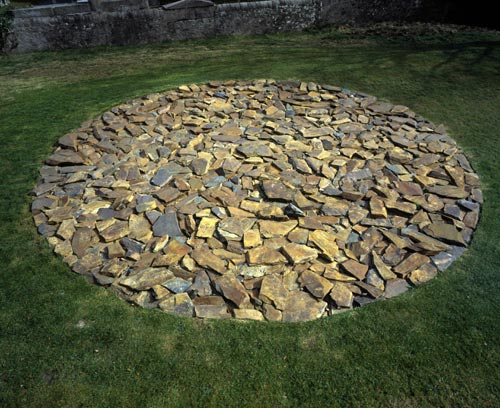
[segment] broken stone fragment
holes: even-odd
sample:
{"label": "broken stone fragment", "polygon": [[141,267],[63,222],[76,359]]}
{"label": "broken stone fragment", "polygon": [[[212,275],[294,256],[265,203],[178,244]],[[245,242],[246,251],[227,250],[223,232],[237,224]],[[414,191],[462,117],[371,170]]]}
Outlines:
{"label": "broken stone fragment", "polygon": [[387,218],[387,211],[384,205],[384,204],[383,200],[377,197],[373,197],[370,201],[370,211],[372,216],[374,217],[378,217]]}
{"label": "broken stone fragment", "polygon": [[195,305],[195,313],[196,317],[202,318],[219,319],[226,319],[231,318],[231,314],[229,313],[226,305]]}
{"label": "broken stone fragment", "polygon": [[162,284],[165,288],[169,289],[172,292],[177,294],[186,292],[190,287],[191,286],[191,282],[187,281],[184,279],[177,277],[172,278],[166,281]]}
{"label": "broken stone fragment", "polygon": [[391,268],[384,263],[377,253],[373,251],[372,254],[373,264],[374,262],[375,267],[380,275],[384,280],[394,279],[398,276],[392,272]]}
{"label": "broken stone fragment", "polygon": [[162,237],[167,235],[171,237],[180,237],[185,236],[180,229],[178,220],[175,212],[167,212],[167,213],[160,215],[152,227],[153,231],[153,235],[156,237]]}
{"label": "broken stone fragment", "polygon": [[210,164],[209,160],[202,158],[198,158],[200,159],[195,159],[191,162],[190,166],[195,174],[200,176],[206,174],[208,171]]}
{"label": "broken stone fragment", "polygon": [[259,227],[261,235],[265,238],[275,238],[285,236],[297,226],[298,222],[294,220],[286,221],[270,221],[264,220],[259,222]]}
{"label": "broken stone fragment", "polygon": [[244,234],[243,239],[243,243],[245,248],[254,248],[260,246],[262,243],[260,232],[257,230],[246,230]]}
{"label": "broken stone fragment", "polygon": [[198,296],[202,297],[204,296],[208,296],[212,294],[211,284],[210,283],[210,279],[207,273],[203,270],[198,272],[190,289],[195,292]]}
{"label": "broken stone fragment", "polygon": [[438,271],[436,267],[428,263],[423,265],[418,269],[411,271],[408,277],[412,284],[419,285],[428,281],[432,279],[436,276]]}
{"label": "broken stone fragment", "polygon": [[135,239],[141,242],[146,243],[148,242],[152,235],[151,225],[145,216],[132,214],[129,219],[129,223],[128,228],[129,233],[128,236],[133,239]]}
{"label": "broken stone fragment", "polygon": [[149,289],[154,286],[163,283],[169,279],[174,277],[172,272],[165,268],[147,268],[138,272],[133,275],[121,279],[119,283],[124,286],[128,287],[135,290],[145,290]]}
{"label": "broken stone fragment", "polygon": [[352,308],[353,304],[354,296],[352,292],[348,288],[348,286],[340,282],[334,282],[331,289],[330,293],[330,297],[335,303],[337,307],[342,308]]}
{"label": "broken stone fragment", "polygon": [[224,275],[217,278],[214,283],[216,288],[225,298],[229,300],[233,303],[238,307],[245,303],[249,303],[249,297],[244,287],[234,276],[230,275]]}
{"label": "broken stone fragment", "polygon": [[162,266],[168,266],[177,264],[183,257],[191,252],[192,248],[176,239],[172,239],[169,243],[164,249],[165,255],[157,258],[157,261],[155,261],[155,265]]}
{"label": "broken stone fragment", "polygon": [[427,190],[432,193],[440,196],[452,198],[463,199],[467,198],[470,194],[462,189],[463,188],[448,185],[446,186],[436,186],[428,187]]}
{"label": "broken stone fragment", "polygon": [[262,281],[259,296],[261,300],[267,303],[272,303],[277,309],[282,310],[284,309],[289,292],[284,286],[282,280],[278,276],[274,275],[266,275]]}
{"label": "broken stone fragment", "polygon": [[291,293],[286,302],[282,319],[286,322],[297,322],[313,320],[322,316],[326,309],[327,303],[320,300],[316,300],[306,292],[297,291],[292,293]]}
{"label": "broken stone fragment", "polygon": [[395,267],[393,269],[396,273],[400,275],[405,276],[410,272],[419,268],[426,263],[430,262],[430,258],[426,256],[419,253],[413,253],[405,259]]}
{"label": "broken stone fragment", "polygon": [[196,236],[199,238],[208,238],[213,237],[217,224],[219,221],[219,219],[211,217],[205,217],[201,219],[201,220],[196,231]]}
{"label": "broken stone fragment", "polygon": [[209,268],[218,273],[223,275],[227,271],[226,262],[213,254],[208,247],[204,246],[204,247],[194,249],[191,256],[195,260],[197,264],[204,268]]}
{"label": "broken stone fragment", "polygon": [[171,297],[166,299],[159,303],[160,309],[164,311],[175,315],[181,317],[192,317],[194,312],[194,306],[192,301],[187,293],[180,293],[174,295]]}
{"label": "broken stone fragment", "polygon": [[269,146],[263,143],[253,142],[245,142],[238,146],[236,150],[240,153],[247,157],[271,157],[274,155],[272,151]]}
{"label": "broken stone fragment", "polygon": [[233,309],[233,314],[236,319],[243,320],[250,320],[261,321],[265,320],[263,315],[260,311],[253,309]]}
{"label": "broken stone fragment", "polygon": [[390,298],[401,295],[402,294],[406,292],[410,287],[410,286],[406,280],[402,279],[394,279],[394,280],[387,281],[385,290],[384,295],[385,298]]}
{"label": "broken stone fragment", "polygon": [[277,250],[261,246],[260,247],[249,249],[246,254],[247,262],[251,265],[255,265],[259,264],[270,265],[283,263],[287,262],[286,258]]}
{"label": "broken stone fragment", "polygon": [[82,156],[76,152],[72,150],[66,149],[62,149],[57,151],[57,152],[53,154],[46,160],[46,164],[53,166],[64,166],[77,165],[86,164]]}
{"label": "broken stone fragment", "polygon": [[253,226],[255,224],[256,220],[252,218],[242,217],[227,217],[219,222],[217,230],[219,234],[227,240],[232,241],[241,241],[246,231],[250,230]]}
{"label": "broken stone fragment", "polygon": [[264,180],[262,184],[263,191],[267,198],[271,200],[284,201],[292,201],[294,198],[294,190],[286,186],[282,183],[278,181],[268,180]]}
{"label": "broken stone fragment", "polygon": [[344,270],[353,276],[354,276],[360,280],[364,279],[368,270],[368,266],[352,259],[351,259],[347,261],[346,261],[341,264]]}
{"label": "broken stone fragment", "polygon": [[466,244],[462,236],[458,230],[451,224],[439,223],[433,223],[424,228],[424,232],[429,235],[435,238],[444,240],[446,242],[452,244],[456,244],[460,245],[465,246]]}
{"label": "broken stone fragment", "polygon": [[78,228],[76,229],[71,242],[72,244],[73,251],[76,256],[80,258],[85,254],[86,250],[95,244],[99,241],[97,234],[93,229],[86,227],[82,228]]}
{"label": "broken stone fragment", "polygon": [[375,270],[376,269],[369,269],[366,276],[366,281],[368,284],[377,288],[381,291],[384,291],[385,287],[385,282]]}
{"label": "broken stone fragment", "polygon": [[301,283],[307,290],[310,293],[315,297],[319,299],[323,299],[330,291],[332,289],[333,285],[329,280],[322,277],[316,273],[306,270],[300,275],[300,279]]}
{"label": "broken stone fragment", "polygon": [[329,261],[334,261],[335,257],[338,252],[338,247],[336,243],[334,235],[325,231],[317,230],[309,233],[309,241],[313,243],[320,250],[322,255],[326,257]]}
{"label": "broken stone fragment", "polygon": [[294,243],[290,243],[283,246],[282,250],[284,254],[293,265],[297,264],[304,263],[312,261],[316,259],[318,255],[318,251],[305,245],[302,245]]}

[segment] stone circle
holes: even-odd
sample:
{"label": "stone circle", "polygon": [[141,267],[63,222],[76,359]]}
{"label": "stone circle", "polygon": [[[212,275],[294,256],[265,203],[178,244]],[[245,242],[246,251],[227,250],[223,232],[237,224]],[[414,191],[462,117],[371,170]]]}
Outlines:
{"label": "stone circle", "polygon": [[222,82],[185,86],[126,102],[81,125],[78,130],[59,139],[57,148],[41,169],[41,178],[33,193],[32,210],[36,226],[72,270],[95,283],[110,288],[126,300],[147,308],[157,308],[179,316],[281,321],[291,322],[310,320],[397,295],[436,276],[464,251],[478,222],[482,200],[478,177],[454,141],[440,128],[412,112],[409,108],[378,101],[375,97],[332,86],[301,82],[263,80],[247,82]]}

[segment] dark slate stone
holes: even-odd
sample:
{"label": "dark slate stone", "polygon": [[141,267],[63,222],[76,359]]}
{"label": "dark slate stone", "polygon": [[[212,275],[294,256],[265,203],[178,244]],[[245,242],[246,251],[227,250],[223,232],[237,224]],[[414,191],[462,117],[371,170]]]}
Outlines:
{"label": "dark slate stone", "polygon": [[144,245],[138,242],[127,237],[120,239],[120,244],[128,251],[135,253],[140,253],[144,250]]}
{"label": "dark slate stone", "polygon": [[151,184],[161,187],[163,186],[171,180],[174,174],[170,172],[164,168],[160,168],[155,175],[151,180]]}
{"label": "dark slate stone", "polygon": [[354,299],[354,304],[359,307],[364,306],[367,304],[372,303],[376,301],[374,298],[366,296],[356,296]]}
{"label": "dark slate stone", "polygon": [[169,280],[162,285],[165,287],[176,294],[185,292],[190,288],[191,284],[192,283],[188,281],[178,277]]}
{"label": "dark slate stone", "polygon": [[159,217],[156,221],[153,226],[153,235],[157,237],[161,237],[167,235],[171,237],[175,237],[184,236],[179,226],[177,217],[175,212],[167,212]]}
{"label": "dark slate stone", "polygon": [[431,257],[431,259],[440,272],[444,271],[446,269],[461,255],[465,252],[466,248],[458,246],[452,246],[449,250],[442,252],[436,255]]}
{"label": "dark slate stone", "polygon": [[289,203],[284,209],[285,214],[290,216],[293,217],[305,216],[305,213],[298,207],[291,203]]}

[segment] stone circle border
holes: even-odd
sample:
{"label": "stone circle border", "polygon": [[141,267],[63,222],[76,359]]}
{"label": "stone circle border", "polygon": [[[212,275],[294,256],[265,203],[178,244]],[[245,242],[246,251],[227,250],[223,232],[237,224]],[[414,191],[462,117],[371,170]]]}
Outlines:
{"label": "stone circle border", "polygon": [[285,321],[290,322],[310,320],[400,294],[410,287],[432,279],[464,251],[478,222],[482,200],[478,177],[454,141],[444,131],[403,106],[378,101],[375,97],[341,88],[294,81],[261,80],[245,82],[229,81],[187,86],[129,101],[113,108],[59,139],[57,149],[47,160],[33,194],[32,213],[38,230],[73,270],[138,305],[188,317]]}

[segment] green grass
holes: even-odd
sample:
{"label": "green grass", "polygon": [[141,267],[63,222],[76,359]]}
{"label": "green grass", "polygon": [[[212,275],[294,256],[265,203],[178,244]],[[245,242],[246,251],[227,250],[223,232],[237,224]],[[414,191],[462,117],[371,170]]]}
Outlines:
{"label": "green grass", "polygon": [[[496,407],[500,402],[500,281],[499,277],[500,205],[500,35],[470,34],[402,40],[348,39],[328,32],[222,39],[138,47],[45,53],[0,57],[0,310],[0,407],[233,407]],[[432,121],[445,124],[471,160],[481,179],[485,200],[481,221],[470,249],[452,267],[431,282],[400,297],[326,319],[295,325],[186,320],[158,312],[133,308],[104,289],[88,284],[52,254],[46,241],[38,235],[29,215],[30,192],[37,180],[37,171],[60,136],[122,100],[187,83],[221,79],[250,79],[255,78],[298,79],[348,87],[408,106]],[[81,319],[87,324],[83,329],[75,326]]]}

